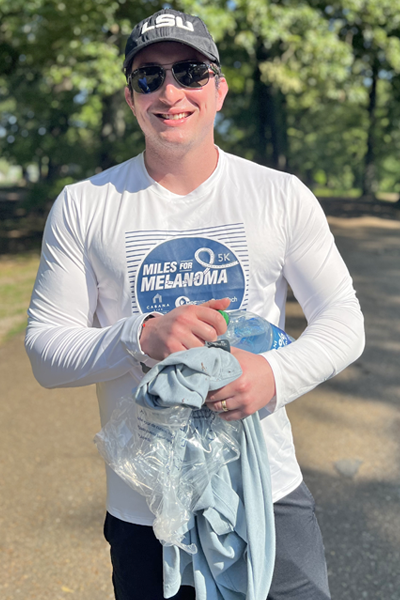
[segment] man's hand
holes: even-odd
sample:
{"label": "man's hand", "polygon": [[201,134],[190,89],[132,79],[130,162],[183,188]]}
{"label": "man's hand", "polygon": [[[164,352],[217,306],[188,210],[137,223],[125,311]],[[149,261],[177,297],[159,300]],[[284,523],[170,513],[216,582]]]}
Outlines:
{"label": "man's hand", "polygon": [[[276,394],[275,381],[272,369],[265,358],[249,352],[232,347],[231,351],[240,363],[243,373],[237,380],[217,390],[210,392],[206,404],[212,410],[220,413],[220,417],[227,421],[238,420],[246,417],[254,413],[261,408],[267,405]],[[224,405],[228,412],[223,411]]]}
{"label": "man's hand", "polygon": [[199,305],[185,305],[177,308],[162,316],[157,316],[146,321],[140,339],[140,344],[143,352],[155,360],[162,360],[172,353],[203,346],[206,341],[214,341],[227,330],[227,326],[225,320],[218,310],[225,310],[230,304],[229,297],[217,300],[212,300]]}

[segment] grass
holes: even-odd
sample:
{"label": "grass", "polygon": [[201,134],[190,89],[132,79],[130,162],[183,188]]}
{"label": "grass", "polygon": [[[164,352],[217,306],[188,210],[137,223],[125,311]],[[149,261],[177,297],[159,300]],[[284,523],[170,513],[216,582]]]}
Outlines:
{"label": "grass", "polygon": [[26,326],[26,314],[39,263],[39,254],[24,254],[13,257],[0,257],[0,344],[5,342],[14,335],[23,331]]}

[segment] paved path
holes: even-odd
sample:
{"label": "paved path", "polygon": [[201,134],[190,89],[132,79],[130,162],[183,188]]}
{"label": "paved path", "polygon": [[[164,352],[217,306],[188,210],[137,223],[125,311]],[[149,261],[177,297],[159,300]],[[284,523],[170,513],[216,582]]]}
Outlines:
{"label": "paved path", "polygon": [[[350,269],[366,319],[367,348],[361,358],[342,373],[289,407],[299,459],[307,482],[315,496],[319,507],[318,515],[325,541],[333,600],[400,600],[400,277],[400,222],[365,217],[360,219],[330,219],[337,243]],[[295,314],[298,310],[296,304],[291,312]]]}
{"label": "paved path", "polygon": [[[330,219],[337,242],[353,275],[366,317],[368,347],[361,359],[336,378],[289,406],[299,458],[307,481],[318,502],[318,513],[325,540],[333,600],[400,600],[400,225],[399,221],[363,217],[356,219]],[[102,538],[104,511],[104,468],[91,439],[100,427],[94,388],[46,391],[34,382],[20,336],[0,347],[0,487],[1,491],[0,536],[1,565],[0,576],[0,599],[5,600],[56,600],[68,598],[79,600],[108,600],[112,597],[107,543]],[[288,299],[288,330],[298,336],[305,324],[297,303]]]}

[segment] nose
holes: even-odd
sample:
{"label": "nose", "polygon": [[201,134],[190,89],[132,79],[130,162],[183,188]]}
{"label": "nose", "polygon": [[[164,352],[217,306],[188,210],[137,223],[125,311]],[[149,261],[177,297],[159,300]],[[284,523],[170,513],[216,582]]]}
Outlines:
{"label": "nose", "polygon": [[159,98],[164,99],[169,103],[175,102],[180,99],[184,96],[184,90],[175,79],[172,73],[171,67],[167,69],[165,69],[166,73],[165,79],[162,87],[160,91]]}

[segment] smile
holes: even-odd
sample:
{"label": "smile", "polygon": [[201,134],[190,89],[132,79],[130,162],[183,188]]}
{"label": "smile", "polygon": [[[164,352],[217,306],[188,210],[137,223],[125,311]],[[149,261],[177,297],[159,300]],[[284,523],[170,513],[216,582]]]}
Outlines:
{"label": "smile", "polygon": [[163,119],[166,120],[177,120],[185,118],[189,116],[190,116],[191,113],[187,112],[181,112],[183,113],[171,114],[165,114],[161,113],[157,115],[158,117]]}

